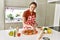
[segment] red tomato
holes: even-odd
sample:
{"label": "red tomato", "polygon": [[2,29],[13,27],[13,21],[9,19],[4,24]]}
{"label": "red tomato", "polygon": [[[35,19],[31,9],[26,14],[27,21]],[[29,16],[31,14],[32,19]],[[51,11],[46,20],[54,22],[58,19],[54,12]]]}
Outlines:
{"label": "red tomato", "polygon": [[17,33],[17,36],[20,37],[21,35],[21,33]]}

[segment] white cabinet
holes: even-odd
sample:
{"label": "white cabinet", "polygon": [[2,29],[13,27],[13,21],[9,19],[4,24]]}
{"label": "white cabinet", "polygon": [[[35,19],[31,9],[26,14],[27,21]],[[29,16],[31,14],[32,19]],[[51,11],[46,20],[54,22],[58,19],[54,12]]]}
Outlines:
{"label": "white cabinet", "polygon": [[60,0],[48,0],[48,2],[59,2]]}

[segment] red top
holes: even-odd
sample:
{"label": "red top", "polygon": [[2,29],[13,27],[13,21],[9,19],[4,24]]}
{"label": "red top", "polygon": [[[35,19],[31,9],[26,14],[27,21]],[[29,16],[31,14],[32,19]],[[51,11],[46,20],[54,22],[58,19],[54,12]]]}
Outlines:
{"label": "red top", "polygon": [[36,20],[36,13],[35,12],[31,12],[33,13],[31,14],[30,10],[28,10],[24,12],[23,17],[27,18],[26,19],[26,21],[24,23],[28,25],[31,25],[32,27],[29,27],[25,25],[24,28],[25,30],[25,28],[29,29],[27,28],[32,28],[34,24],[36,23],[35,18]]}
{"label": "red top", "polygon": [[33,14],[36,18],[36,13],[35,12],[31,12],[33,13],[31,14],[30,10],[26,10],[23,15],[24,18],[25,16],[26,20],[26,22],[29,16],[33,16]]}

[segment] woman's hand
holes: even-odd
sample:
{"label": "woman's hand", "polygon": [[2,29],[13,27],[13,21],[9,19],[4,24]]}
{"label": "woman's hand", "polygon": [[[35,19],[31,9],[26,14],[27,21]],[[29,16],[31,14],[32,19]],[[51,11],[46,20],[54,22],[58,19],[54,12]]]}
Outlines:
{"label": "woman's hand", "polygon": [[36,23],[33,25],[31,26],[35,27],[39,25]]}

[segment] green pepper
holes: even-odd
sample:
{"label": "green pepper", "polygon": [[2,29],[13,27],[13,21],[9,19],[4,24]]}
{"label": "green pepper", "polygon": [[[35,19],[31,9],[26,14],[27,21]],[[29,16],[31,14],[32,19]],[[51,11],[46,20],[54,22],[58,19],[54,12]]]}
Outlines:
{"label": "green pepper", "polygon": [[44,28],[44,30],[47,30],[47,28]]}

